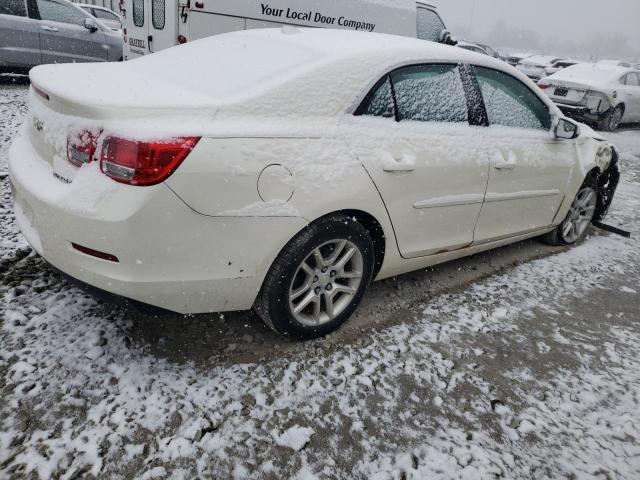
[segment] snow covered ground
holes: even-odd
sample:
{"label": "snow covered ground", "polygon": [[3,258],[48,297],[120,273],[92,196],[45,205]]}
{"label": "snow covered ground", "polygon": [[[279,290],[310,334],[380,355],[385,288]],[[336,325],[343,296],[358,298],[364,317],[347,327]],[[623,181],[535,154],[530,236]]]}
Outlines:
{"label": "snow covered ground", "polygon": [[[7,148],[23,113],[25,87],[0,84],[0,478],[203,478],[394,479],[565,478],[640,479],[640,250],[636,241],[595,232],[585,243],[568,250],[551,249],[530,242],[374,286],[355,324],[323,340],[299,344],[282,340],[243,314],[154,319],[98,302],[71,286],[29,250],[14,225],[5,163]],[[623,180],[607,222],[640,233],[640,128],[609,135],[622,151]],[[397,305],[396,309],[375,310],[378,303]],[[506,251],[518,259],[505,263]]]}

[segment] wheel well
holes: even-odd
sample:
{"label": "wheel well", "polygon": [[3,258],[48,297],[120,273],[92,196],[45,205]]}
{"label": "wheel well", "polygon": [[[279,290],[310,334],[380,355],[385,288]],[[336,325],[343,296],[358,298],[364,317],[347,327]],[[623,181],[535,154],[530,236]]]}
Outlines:
{"label": "wheel well", "polygon": [[345,215],[352,218],[367,229],[372,238],[374,247],[375,263],[373,273],[373,278],[376,277],[383,263],[386,249],[386,240],[383,228],[382,227],[375,217],[368,213],[360,210],[339,210],[326,215],[320,218],[324,218],[336,215]]}

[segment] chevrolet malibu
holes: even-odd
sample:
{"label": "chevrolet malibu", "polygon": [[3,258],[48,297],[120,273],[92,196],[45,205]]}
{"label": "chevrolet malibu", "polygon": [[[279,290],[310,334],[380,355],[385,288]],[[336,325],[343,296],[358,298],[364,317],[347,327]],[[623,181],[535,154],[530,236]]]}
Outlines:
{"label": "chevrolet malibu", "polygon": [[336,329],[354,312],[370,282],[537,236],[559,246],[582,241],[592,220],[606,214],[618,179],[616,150],[587,127],[568,120],[530,80],[504,62],[457,48],[407,38],[347,31],[284,29],[230,33],[183,45],[123,64],[39,66],[31,71],[31,117],[10,150],[10,172],[17,222],[32,247],[56,268],[88,285],[181,314],[253,309],[275,331],[300,339],[316,337]]}

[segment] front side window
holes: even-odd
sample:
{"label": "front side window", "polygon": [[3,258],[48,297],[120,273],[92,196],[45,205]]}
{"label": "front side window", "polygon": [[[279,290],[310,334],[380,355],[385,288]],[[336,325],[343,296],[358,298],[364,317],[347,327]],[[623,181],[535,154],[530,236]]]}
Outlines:
{"label": "front side window", "polygon": [[0,3],[0,14],[16,16],[27,16],[24,0],[3,0]]}
{"label": "front side window", "polygon": [[138,27],[144,26],[144,0],[133,0],[133,17],[134,25]]}
{"label": "front side window", "polygon": [[355,115],[363,115],[390,118],[394,117],[394,103],[391,84],[389,76],[387,75],[374,88],[365,99]]}
{"label": "front side window", "polygon": [[439,42],[442,32],[446,27],[436,12],[425,8],[417,8],[417,38],[430,41]]}
{"label": "front side window", "polygon": [[105,19],[109,20],[118,21],[120,20],[118,16],[112,13],[105,10],[98,9],[94,9],[95,16],[100,19]]}
{"label": "front side window", "polygon": [[50,0],[37,0],[38,9],[42,20],[52,21],[83,26],[86,17],[77,9],[70,5],[60,3]]}
{"label": "front side window", "polygon": [[165,0],[152,0],[152,21],[154,29],[162,30],[165,25]]}
{"label": "front side window", "polygon": [[475,72],[482,94],[490,126],[497,125],[520,128],[549,130],[551,125],[551,119],[549,110],[542,100],[525,85],[517,79],[505,73],[487,68],[479,67],[474,67]]}
{"label": "front side window", "polygon": [[459,123],[468,122],[468,111],[464,89],[458,66],[447,64],[435,64],[406,67],[395,71],[390,75],[395,91],[399,121],[406,120],[429,122],[448,122]]}

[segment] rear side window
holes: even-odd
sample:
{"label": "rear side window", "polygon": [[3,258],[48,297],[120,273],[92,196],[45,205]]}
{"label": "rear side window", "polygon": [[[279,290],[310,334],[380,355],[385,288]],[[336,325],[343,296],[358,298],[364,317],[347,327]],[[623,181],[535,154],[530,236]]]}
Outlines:
{"label": "rear side window", "polygon": [[134,25],[138,27],[144,26],[144,4],[145,0],[133,0],[133,17]]}
{"label": "rear side window", "polygon": [[533,129],[550,129],[551,119],[549,110],[542,100],[528,87],[516,78],[502,72],[482,67],[474,67],[476,75],[482,94],[490,125],[497,125],[520,128]]}
{"label": "rear side window", "polygon": [[82,26],[86,17],[82,14],[80,10],[70,5],[56,2],[49,0],[37,0],[38,9],[42,20],[53,21],[62,23],[73,24]]}
{"label": "rear side window", "polygon": [[2,0],[0,3],[0,14],[16,16],[27,16],[24,0]]}
{"label": "rear side window", "polygon": [[391,84],[389,76],[386,76],[383,80],[376,85],[365,99],[355,115],[375,116],[389,118],[394,118],[394,103]]}
{"label": "rear side window", "polygon": [[639,75],[635,73],[629,73],[626,78],[626,85],[635,86],[640,86],[640,75]]}
{"label": "rear side window", "polygon": [[444,24],[436,12],[423,8],[417,8],[417,36],[419,39],[439,42],[442,31],[446,29]]}
{"label": "rear side window", "polygon": [[165,25],[165,0],[152,0],[152,21],[154,29],[162,30]]}
{"label": "rear side window", "polygon": [[431,122],[448,122],[459,123],[468,122],[468,111],[464,89],[458,66],[446,64],[435,64],[406,67],[395,71],[391,75],[396,98],[399,121],[408,120]]}

